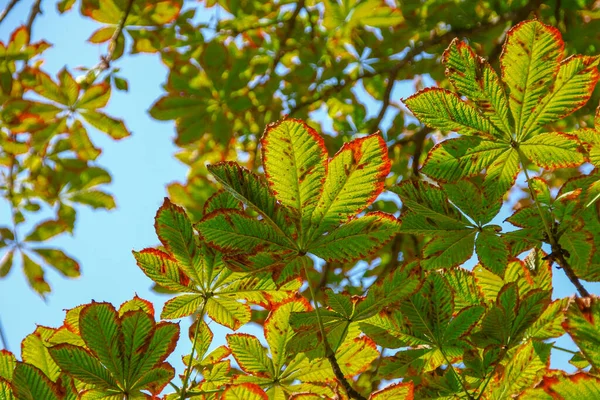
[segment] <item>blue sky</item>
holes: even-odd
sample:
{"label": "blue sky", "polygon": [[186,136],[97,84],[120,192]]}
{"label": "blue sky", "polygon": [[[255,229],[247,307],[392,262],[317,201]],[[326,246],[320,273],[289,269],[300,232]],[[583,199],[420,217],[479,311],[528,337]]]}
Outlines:
{"label": "blue sky", "polygon": [[[158,243],[153,226],[155,213],[166,194],[166,185],[171,182],[185,180],[186,167],[172,157],[177,148],[171,143],[175,133],[173,124],[153,121],[146,112],[162,92],[160,87],[166,78],[167,71],[156,55],[135,55],[125,57],[115,62],[130,83],[130,93],[114,92],[106,111],[115,117],[124,118],[133,136],[116,143],[100,132],[94,131],[91,139],[104,151],[97,162],[109,170],[113,177],[113,184],[108,188],[116,197],[118,209],[110,212],[79,208],[76,228],[73,237],[66,235],[52,241],[52,245],[64,249],[79,260],[82,267],[82,277],[76,280],[64,279],[52,271],[46,272],[53,290],[44,303],[28,286],[18,263],[7,279],[0,280],[0,319],[7,337],[10,350],[19,354],[21,340],[35,329],[36,324],[54,327],[61,325],[65,309],[93,300],[111,302],[117,306],[137,294],[153,302],[158,315],[167,297],[157,295],[150,291],[151,282],[136,265],[130,250],[153,246]],[[89,44],[85,41],[99,25],[92,21],[81,17],[76,10],[61,16],[55,12],[55,2],[43,2],[43,15],[38,18],[34,27],[33,40],[45,39],[54,45],[44,53],[45,71],[55,73],[66,65],[76,74],[75,66],[94,66],[105,52],[106,48]],[[20,2],[0,27],[0,39],[6,42],[12,30],[26,20],[29,10],[29,2]],[[573,288],[560,271],[555,270],[557,298],[573,294]],[[190,343],[183,338],[171,360],[179,373],[183,371],[179,356],[189,350]],[[406,96],[412,85],[404,84],[394,90],[393,99]],[[558,354],[553,357],[554,367],[565,367],[566,354]],[[212,327],[216,337],[222,337],[230,331],[213,323]],[[0,206],[0,220],[8,220],[8,208],[3,202]],[[257,328],[251,324],[241,330],[257,334]],[[560,346],[572,347],[568,340],[560,339]],[[587,285],[592,291],[599,292],[599,285]],[[181,327],[187,330],[188,320],[182,320]]]}

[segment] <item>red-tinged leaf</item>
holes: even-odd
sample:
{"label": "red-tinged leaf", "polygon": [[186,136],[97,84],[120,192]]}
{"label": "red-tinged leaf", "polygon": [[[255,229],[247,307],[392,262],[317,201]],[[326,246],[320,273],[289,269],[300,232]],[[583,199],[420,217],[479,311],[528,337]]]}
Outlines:
{"label": "red-tinged leaf", "polygon": [[119,317],[122,317],[125,313],[129,311],[142,310],[153,318],[155,313],[153,303],[149,301],[139,297],[136,294],[133,299],[126,301],[122,303],[118,310],[119,314]]}
{"label": "red-tinged leaf", "polygon": [[60,104],[69,106],[69,99],[65,93],[61,89],[58,84],[55,83],[50,76],[43,72],[39,70],[35,70],[36,83],[34,89],[38,94],[45,98],[53,101]]}
{"label": "red-tinged leaf", "polygon": [[88,42],[96,44],[103,43],[109,41],[113,36],[115,32],[116,28],[115,26],[106,26],[100,28],[93,32],[87,40]]}
{"label": "red-tinged leaf", "polygon": [[543,168],[552,170],[558,168],[575,167],[583,163],[585,160],[582,148],[578,141],[572,136],[563,134],[556,132],[538,134],[520,144],[519,148],[527,158],[539,166]]}
{"label": "red-tinged leaf", "polygon": [[125,126],[124,122],[122,120],[113,118],[101,112],[92,110],[80,110],[79,112],[86,121],[99,130],[106,133],[115,140],[119,140],[132,135]]}
{"label": "red-tinged leaf", "polygon": [[57,10],[58,10],[60,14],[62,14],[70,10],[74,4],[75,4],[76,0],[60,0],[57,4]]}
{"label": "red-tinged leaf", "polygon": [[59,386],[52,382],[37,368],[28,364],[18,362],[15,368],[12,381],[12,388],[17,399],[22,400],[57,400],[61,399]]}
{"label": "red-tinged leaf", "polygon": [[266,177],[273,193],[281,203],[298,211],[300,215],[302,231],[308,229],[313,211],[317,204],[322,186],[325,181],[327,162],[327,151],[322,137],[313,129],[301,120],[284,120],[268,125],[261,140],[263,161]]}
{"label": "red-tinged leaf", "polygon": [[195,293],[197,290],[187,276],[180,269],[175,259],[166,253],[156,249],[145,249],[140,252],[132,252],[138,265],[146,275],[160,286],[170,290],[182,293]]}
{"label": "red-tinged leaf", "polygon": [[93,110],[105,107],[107,105],[111,95],[111,88],[109,84],[105,82],[93,85],[86,89],[77,103],[77,108],[80,109]]}
{"label": "red-tinged leaf", "polygon": [[224,209],[243,210],[243,203],[239,200],[234,197],[230,192],[224,190],[220,190],[213,194],[205,203],[203,209],[203,214],[206,215],[212,212],[220,209]]}
{"label": "red-tinged leaf", "polygon": [[375,392],[370,395],[369,400],[414,400],[414,389],[413,382],[409,382],[407,383],[401,383],[393,384],[381,390]]}
{"label": "red-tinged leaf", "polygon": [[56,330],[38,325],[33,333],[25,337],[21,344],[21,353],[22,361],[36,367],[48,377],[51,381],[56,382],[61,372],[58,366],[51,357],[47,349],[48,341],[54,334]]}
{"label": "red-tinged leaf", "polygon": [[351,262],[361,259],[365,259],[375,253],[397,234],[400,228],[400,224],[398,220],[391,215],[380,212],[373,212],[351,220],[332,231],[327,235],[321,236],[309,246],[308,251],[328,261],[336,261]]}
{"label": "red-tinged leaf", "polygon": [[132,390],[147,390],[156,398],[173,379],[175,376],[175,369],[168,363],[165,362],[160,365],[155,366],[154,368],[143,375],[132,385]]}
{"label": "red-tinged leaf", "polygon": [[90,351],[84,348],[64,343],[49,348],[49,352],[56,364],[64,371],[75,378],[85,383],[93,385],[97,387],[109,389],[110,388],[117,388],[117,383],[110,373]]}
{"label": "red-tinged leaf", "polygon": [[437,88],[427,88],[409,97],[403,101],[412,113],[422,122],[434,129],[445,131],[452,131],[469,136],[481,136],[487,138],[499,137],[503,139],[504,135],[490,122],[488,118],[480,114],[476,108],[465,102],[456,94],[445,89]]}
{"label": "red-tinged leaf", "polygon": [[350,378],[363,372],[369,368],[371,363],[381,356],[374,341],[365,336],[354,338],[355,339],[346,340],[339,348],[336,353],[336,358],[345,377]]}
{"label": "red-tinged leaf", "polygon": [[85,306],[81,311],[79,317],[79,327],[81,335],[87,346],[98,359],[110,372],[118,381],[123,381],[123,335],[121,331],[121,322],[117,312],[113,306],[109,303],[92,303]]}
{"label": "red-tinged leaf", "polygon": [[310,242],[339,224],[355,216],[371,204],[384,189],[384,181],[391,168],[386,143],[380,135],[376,134],[347,142],[329,162],[327,170],[327,177],[323,187],[321,196],[312,214],[310,234],[306,236],[311,238]]}
{"label": "red-tinged leaf", "polygon": [[161,313],[161,319],[175,319],[185,317],[191,315],[197,311],[206,300],[199,294],[183,294],[185,295],[178,296],[171,299],[166,302]]}
{"label": "red-tinged leaf", "polygon": [[564,43],[558,29],[535,20],[531,21],[524,21],[511,28],[507,35],[500,60],[502,71],[502,78],[509,90],[509,106],[515,123],[517,139],[522,139],[527,133],[524,129],[528,124],[528,120],[534,116],[534,109],[548,92],[559,69],[559,64],[563,57]]}
{"label": "red-tinged leaf", "polygon": [[592,296],[587,298],[575,298],[573,302],[569,306],[565,320],[562,324],[563,328],[567,331],[577,345],[584,356],[596,369],[600,367],[600,299],[596,296]]}
{"label": "red-tinged leaf", "polygon": [[67,106],[71,107],[76,103],[79,96],[80,87],[69,71],[65,67],[58,73],[58,77],[61,91],[62,91],[67,101]]}
{"label": "red-tinged leaf", "polygon": [[241,303],[235,300],[226,298],[218,298],[212,297],[207,301],[206,308],[206,312],[210,318],[216,322],[233,330],[237,330],[237,329],[251,320],[251,309],[247,304]]}
{"label": "red-tinged leaf", "polygon": [[36,248],[31,250],[38,254],[47,264],[55,269],[63,275],[69,277],[76,277],[80,276],[80,267],[78,262],[59,249],[45,248]]}
{"label": "red-tinged leaf", "polygon": [[139,377],[135,375],[138,366],[149,347],[151,338],[154,334],[155,330],[155,322],[153,317],[141,310],[133,310],[127,312],[120,317],[121,323],[121,330],[123,334],[123,375],[126,382],[130,382]]}
{"label": "red-tinged leaf", "polygon": [[288,236],[283,236],[275,229],[270,225],[261,220],[249,217],[241,211],[227,210],[218,210],[205,216],[196,226],[202,238],[211,246],[224,253],[230,254],[235,253],[250,253],[258,247],[264,247],[277,250],[297,251],[296,245]]}
{"label": "red-tinged leaf", "polygon": [[270,400],[266,393],[262,390],[260,386],[252,383],[244,383],[240,385],[234,385],[227,387],[223,393],[221,399],[224,400]]}
{"label": "red-tinged leaf", "polygon": [[242,370],[249,374],[260,377],[275,377],[277,373],[274,369],[272,360],[267,356],[267,351],[256,337],[245,333],[229,334],[226,337],[228,345],[236,361]]}
{"label": "red-tinged leaf", "polygon": [[169,322],[160,322],[155,325],[154,335],[153,335],[143,357],[135,367],[135,371],[131,375],[138,378],[142,377],[152,369],[161,366],[167,358],[174,350],[179,339],[180,331],[179,325]]}
{"label": "red-tinged leaf", "polygon": [[573,375],[567,375],[566,373],[558,371],[552,375],[543,377],[541,382],[537,384],[535,389],[529,389],[519,398],[525,400],[568,400],[572,399],[585,400],[594,400],[600,397],[600,378],[584,372],[579,372]]}
{"label": "red-tinged leaf", "polygon": [[159,239],[177,261],[179,266],[190,278],[194,279],[198,282],[202,281],[201,277],[204,264],[200,250],[192,224],[184,209],[172,203],[169,199],[165,197],[163,204],[156,213],[155,222],[155,228]]}

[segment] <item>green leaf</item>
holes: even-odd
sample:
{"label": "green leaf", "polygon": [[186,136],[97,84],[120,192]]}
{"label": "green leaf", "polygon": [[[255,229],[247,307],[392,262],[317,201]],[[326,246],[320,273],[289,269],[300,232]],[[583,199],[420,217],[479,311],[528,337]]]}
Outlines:
{"label": "green leaf", "polygon": [[262,390],[260,386],[252,383],[245,383],[241,384],[228,386],[222,394],[222,400],[270,400],[266,393]]}
{"label": "green leaf", "polygon": [[237,334],[230,334],[226,336],[227,343],[232,352],[232,354],[240,367],[245,372],[256,376],[267,377],[275,377],[272,360],[268,358],[266,349],[262,346],[257,338],[251,335],[242,333]]}
{"label": "green leaf", "polygon": [[237,199],[229,192],[224,190],[220,190],[212,195],[205,203],[203,209],[203,214],[206,215],[214,211],[221,209],[236,209],[238,210],[243,208],[242,203]]}
{"label": "green leaf", "polygon": [[479,56],[465,43],[455,38],[443,54],[443,63],[446,68],[446,74],[457,91],[476,103],[493,125],[504,134],[497,138],[511,138],[512,131],[509,122],[508,103],[504,89],[496,73],[485,59]]}
{"label": "green leaf", "polygon": [[119,140],[131,135],[125,126],[124,122],[122,120],[113,118],[101,112],[93,110],[80,110],[79,112],[88,123],[101,131],[106,133],[115,140]]}
{"label": "green leaf", "polygon": [[118,385],[115,380],[109,372],[91,352],[81,347],[65,343],[54,346],[49,349],[50,354],[54,360],[63,371],[67,371],[73,377],[86,383],[102,388],[114,388]]}
{"label": "green leaf", "polygon": [[284,227],[292,225],[290,213],[282,206],[277,202],[276,198],[272,196],[266,183],[261,177],[232,162],[221,162],[207,167],[216,180],[223,185],[224,189],[230,192],[234,197],[265,217],[265,221],[275,229],[280,231]]}
{"label": "green leaf", "polygon": [[169,198],[165,198],[164,202],[157,212],[155,219],[155,228],[158,236],[161,242],[173,257],[177,260],[179,268],[188,276],[197,281],[201,281],[200,277],[202,273],[203,263],[202,257],[191,222],[185,212],[182,208],[170,202]]}
{"label": "green leaf", "polygon": [[591,297],[582,299],[576,297],[569,307],[567,313],[565,321],[562,324],[563,328],[567,331],[577,345],[584,356],[596,369],[600,368],[600,301],[596,295]]}
{"label": "green leaf", "polygon": [[29,285],[38,293],[43,297],[47,293],[51,291],[49,284],[45,281],[44,272],[39,264],[32,260],[26,253],[22,253],[23,265],[23,270],[27,278]]}
{"label": "green leaf", "polygon": [[414,387],[412,382],[407,383],[398,383],[390,385],[382,389],[372,393],[369,398],[369,400],[414,400]]}
{"label": "green leaf", "polygon": [[275,250],[287,250],[296,251],[296,245],[287,236],[283,236],[270,225],[264,222],[250,217],[240,211],[229,210],[226,212],[219,210],[205,216],[196,226],[203,239],[212,246],[225,253],[244,253],[251,252],[255,249],[260,246],[271,248]]}
{"label": "green leaf", "polygon": [[539,166],[546,169],[552,169],[578,166],[585,161],[580,145],[572,136],[554,132],[536,135],[520,144],[519,148],[527,158]]}
{"label": "green leaf", "polygon": [[36,367],[46,375],[51,381],[56,382],[56,381],[60,374],[60,370],[58,366],[51,357],[47,349],[47,341],[55,332],[55,330],[38,326],[34,332],[26,337],[22,342],[21,347],[21,354],[23,361]]}
{"label": "green leaf", "polygon": [[15,397],[20,400],[60,400],[60,391],[58,385],[53,383],[37,368],[29,364],[18,362],[14,370],[12,385]]}
{"label": "green leaf", "polygon": [[79,203],[87,205],[95,209],[105,209],[110,210],[115,208],[116,204],[114,199],[112,195],[99,190],[86,190],[77,192],[70,196],[70,200],[76,203]]}
{"label": "green leaf", "polygon": [[175,319],[191,315],[197,311],[205,300],[200,294],[185,294],[171,299],[166,302],[161,313],[161,319]]}
{"label": "green leaf", "polygon": [[390,170],[390,163],[387,153],[387,147],[382,137],[378,135],[371,135],[366,137],[347,142],[330,161],[327,168],[327,175],[319,201],[312,215],[310,232],[308,236],[311,241],[348,219],[356,215],[371,204],[383,190],[385,179]]}
{"label": "green leaf", "polygon": [[77,103],[77,108],[82,109],[93,110],[105,107],[107,105],[111,95],[111,88],[109,84],[105,82],[93,85],[86,89]]}
{"label": "green leaf", "polygon": [[372,212],[358,218],[353,219],[325,235],[320,237],[309,246],[308,251],[328,261],[337,261],[352,262],[357,260],[366,258],[377,251],[390,240],[391,240],[398,231],[400,225],[395,217],[381,212]]}
{"label": "green leaf", "polygon": [[505,241],[493,231],[488,229],[484,229],[479,233],[475,242],[476,250],[480,263],[484,266],[488,268],[493,272],[499,274],[503,274],[505,268],[508,262],[509,256],[509,252],[508,247]]}
{"label": "green leaf", "polygon": [[434,129],[445,131],[452,131],[469,136],[480,136],[488,138],[503,136],[491,123],[487,118],[479,113],[477,109],[461,100],[458,95],[445,89],[437,88],[427,88],[405,99],[404,102],[411,112],[422,122]]}
{"label": "green leaf", "polygon": [[104,365],[117,380],[123,381],[123,335],[121,331],[120,322],[117,312],[110,303],[93,303],[86,306],[81,310],[79,318],[79,327],[81,335],[87,346],[98,360]]}
{"label": "green leaf", "polygon": [[226,298],[218,298],[212,297],[208,299],[206,306],[206,312],[212,320],[220,324],[228,327],[233,330],[236,330],[243,325],[250,321],[251,317],[251,312],[250,308],[247,304],[241,303],[235,300]]}
{"label": "green leaf", "polygon": [[189,279],[180,269],[175,259],[168,254],[156,249],[145,249],[140,252],[132,251],[138,265],[146,275],[160,286],[173,291],[184,293],[192,293],[198,291],[190,283]]}
{"label": "green leaf", "polygon": [[517,139],[522,139],[528,132],[524,130],[528,125],[531,118],[535,119],[534,110],[541,100],[548,92],[559,69],[559,64],[563,57],[564,44],[558,29],[535,20],[533,21],[524,21],[511,28],[507,35],[500,61],[502,72],[502,78],[509,90],[509,105],[515,123]]}
{"label": "green leaf", "polygon": [[568,375],[563,372],[557,372],[551,375],[543,377],[542,381],[537,385],[535,389],[527,389],[520,398],[527,400],[567,400],[571,399],[586,400],[596,400],[600,395],[600,378],[596,377],[584,372],[579,372],[572,375]]}
{"label": "green leaf", "polygon": [[541,103],[534,108],[532,116],[528,119],[528,123],[524,128],[524,132],[534,132],[541,129],[546,125],[568,116],[580,108],[587,103],[591,96],[599,77],[597,67],[600,59],[598,57],[578,56],[573,56],[561,61],[556,80],[550,89],[550,93],[546,96],[542,98]]}
{"label": "green leaf", "polygon": [[298,211],[301,221],[302,232],[308,229],[313,212],[319,199],[319,195],[326,176],[327,152],[322,138],[316,131],[300,120],[284,120],[268,126],[261,140],[264,169],[270,187],[275,196],[282,204]]}
{"label": "green leaf", "polygon": [[45,262],[47,264],[55,269],[63,275],[69,277],[76,277],[80,276],[80,267],[78,262],[59,249],[45,248],[35,248],[31,250],[39,255]]}

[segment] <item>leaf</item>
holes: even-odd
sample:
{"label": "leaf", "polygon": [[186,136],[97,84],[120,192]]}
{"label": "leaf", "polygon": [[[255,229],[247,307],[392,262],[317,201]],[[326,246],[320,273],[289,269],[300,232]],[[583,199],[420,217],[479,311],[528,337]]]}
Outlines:
{"label": "leaf", "polygon": [[122,120],[113,118],[101,112],[92,110],[80,110],[79,112],[88,123],[99,130],[106,133],[115,140],[119,140],[131,135],[125,126],[124,122]]}
{"label": "leaf", "polygon": [[572,338],[577,345],[584,356],[596,369],[600,368],[600,330],[598,322],[600,319],[600,300],[595,295],[584,299],[577,298],[571,303],[567,311],[566,320],[561,324],[565,330]]}
{"label": "leaf", "polygon": [[113,377],[91,352],[81,347],[68,344],[60,344],[49,349],[50,354],[54,360],[62,370],[66,371],[75,378],[83,382],[103,388],[111,388],[116,386],[117,384]]}
{"label": "leaf", "polygon": [[574,167],[579,165],[584,162],[584,155],[581,150],[578,142],[570,136],[554,132],[537,135],[521,143],[519,148],[527,158],[539,166],[543,168],[552,170],[557,168]]}
{"label": "leaf", "polygon": [[455,38],[443,54],[443,63],[446,67],[446,74],[457,91],[476,103],[494,126],[504,134],[497,138],[511,138],[511,129],[509,121],[508,101],[503,87],[496,73],[486,60],[476,55],[474,51],[465,43]]}
{"label": "leaf", "polygon": [[384,188],[384,180],[390,170],[390,162],[387,155],[387,147],[382,137],[378,135],[371,135],[366,137],[347,142],[330,161],[327,168],[327,175],[319,201],[312,215],[309,241],[315,240],[318,236],[359,213],[373,202]]}
{"label": "leaf", "polygon": [[230,386],[223,391],[222,398],[224,400],[269,400],[267,395],[258,385],[250,383],[242,383],[244,384]]}
{"label": "leaf", "polygon": [[234,209],[239,210],[243,209],[243,204],[230,193],[224,190],[220,190],[211,196],[205,203],[203,209],[203,214],[205,215],[217,210],[222,209]]}
{"label": "leaf", "polygon": [[274,124],[268,125],[261,140],[263,161],[266,177],[273,194],[283,205],[293,208],[299,212],[301,220],[302,232],[308,229],[313,212],[317,204],[322,185],[325,181],[327,161],[327,151],[322,138],[316,131],[300,120],[284,120]]}
{"label": "leaf", "polygon": [[63,275],[69,277],[76,277],[80,276],[80,266],[78,262],[59,249],[47,248],[36,248],[32,251],[37,254],[50,266],[51,266]]}
{"label": "leaf", "polygon": [[161,319],[175,319],[185,317],[191,315],[197,311],[205,300],[200,294],[185,294],[171,299],[166,302],[161,313]]}
{"label": "leaf", "polygon": [[374,392],[370,395],[369,400],[414,400],[414,387],[412,381],[407,383],[398,383],[390,385],[385,388],[378,391]]}
{"label": "leaf", "polygon": [[487,118],[483,116],[472,106],[462,101],[459,96],[454,93],[444,89],[438,88],[427,88],[403,100],[406,105],[413,114],[422,122],[434,129],[445,131],[453,131],[465,135],[471,136],[494,137],[502,137],[502,135],[490,122]]}
{"label": "leaf", "polygon": [[349,378],[359,374],[367,370],[372,362],[380,355],[374,342],[369,338],[365,336],[347,340],[346,340],[337,351],[335,356],[345,377]]}
{"label": "leaf", "polygon": [[543,96],[547,94],[554,78],[559,70],[559,64],[563,57],[564,44],[558,29],[535,20],[533,21],[524,21],[511,28],[507,35],[500,60],[502,72],[502,78],[509,90],[509,106],[515,123],[517,139],[522,139],[527,133],[526,129],[529,119],[536,117],[534,111]]}
{"label": "leaf", "polygon": [[52,359],[46,347],[48,339],[53,335],[55,330],[38,326],[35,331],[24,339],[21,344],[21,354],[23,361],[36,367],[48,377],[52,381],[55,383],[60,374],[60,369]]}
{"label": "leaf", "polygon": [[528,389],[520,398],[527,400],[566,400],[570,399],[587,400],[593,400],[600,396],[600,379],[587,373],[581,372],[572,375],[568,375],[563,372],[558,372],[550,376],[544,376],[541,382],[537,385],[535,389]]}
{"label": "leaf", "polygon": [[40,370],[33,366],[22,362],[18,362],[15,367],[12,382],[12,386],[15,397],[20,400],[40,400],[38,399],[56,400],[60,400],[60,392],[59,387],[48,379]]}
{"label": "leaf", "polygon": [[137,264],[146,275],[160,286],[173,291],[184,293],[192,293],[198,291],[190,283],[189,278],[180,269],[176,261],[168,254],[156,249],[145,249],[140,252],[133,251]]}
{"label": "leaf", "polygon": [[23,270],[28,280],[29,285],[39,294],[43,297],[47,293],[51,291],[49,284],[45,280],[44,276],[44,272],[39,264],[32,260],[26,253],[22,253],[23,263]]}
{"label": "leaf", "polygon": [[269,247],[275,250],[287,250],[296,251],[295,243],[291,242],[287,236],[282,236],[270,225],[264,222],[250,217],[240,211],[229,210],[226,214],[223,210],[218,210],[205,216],[196,226],[202,238],[212,246],[222,252],[229,253],[251,252],[258,247]]}
{"label": "leaf", "polygon": [[178,266],[187,276],[200,282],[200,277],[203,266],[203,261],[193,228],[191,222],[182,208],[170,202],[169,198],[165,198],[164,202],[157,212],[155,219],[155,228],[158,236],[164,246],[178,262]]}
{"label": "leaf", "polygon": [[328,261],[337,261],[352,262],[360,259],[364,259],[377,251],[386,243],[393,238],[398,231],[400,225],[396,219],[391,215],[380,212],[368,213],[362,217],[353,219],[326,235],[320,237],[309,246],[308,250],[312,253]]}
{"label": "leaf", "polygon": [[253,375],[267,377],[275,377],[272,360],[268,358],[266,349],[262,346],[257,338],[251,335],[239,333],[241,334],[230,334],[226,336],[228,345],[231,350],[234,357],[240,367],[245,372]]}
{"label": "leaf", "polygon": [[495,232],[484,229],[478,235],[475,244],[478,257],[482,265],[488,268],[493,272],[499,274],[503,273],[509,258],[509,252],[507,244]]}
{"label": "leaf", "polygon": [[250,307],[246,304],[241,303],[235,300],[224,298],[209,298],[206,305],[206,312],[212,320],[220,324],[228,327],[233,330],[236,330],[243,325],[250,321],[251,317]]}

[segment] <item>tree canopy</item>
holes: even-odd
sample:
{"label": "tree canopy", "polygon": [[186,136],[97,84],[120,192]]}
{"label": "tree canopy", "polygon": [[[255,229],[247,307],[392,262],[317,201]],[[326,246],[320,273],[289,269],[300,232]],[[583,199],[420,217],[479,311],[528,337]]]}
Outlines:
{"label": "tree canopy", "polygon": [[[120,60],[138,53],[152,53],[169,69],[163,92],[147,112],[158,121],[173,121],[176,158],[190,168],[185,182],[171,183],[153,222],[159,245],[133,251],[132,258],[156,290],[170,297],[158,313],[152,303],[137,296],[121,305],[93,301],[67,309],[62,327],[39,327],[22,341],[20,360],[8,350],[0,351],[0,399],[373,399],[600,399],[600,300],[587,283],[600,281],[600,109],[597,34],[600,30],[600,5],[585,1],[373,0],[272,2],[217,0],[59,0],[55,5],[60,13],[78,13],[99,25],[88,41],[106,50],[96,65],[75,69],[68,65],[55,76],[44,69],[44,53],[51,43],[30,40],[43,1],[34,0],[25,24],[15,28],[8,41],[0,43],[0,190],[12,217],[0,226],[0,278],[19,265],[32,289],[44,298],[52,291],[44,273],[51,267],[69,279],[81,275],[76,249],[52,247],[49,240],[73,232],[80,207],[110,210],[117,204],[107,189],[112,177],[93,138],[98,130],[117,141],[130,135],[127,122],[105,112],[113,92],[130,90],[118,67]],[[167,359],[179,340],[191,341],[183,372],[175,369]],[[572,287],[572,297],[556,297],[556,275],[564,275]],[[570,353],[570,367],[550,368],[550,356],[557,351]],[[408,82],[415,90],[404,98],[394,98],[395,88]],[[248,323],[259,325],[263,336],[235,332]],[[214,337],[211,322],[232,330],[225,338]],[[555,341],[567,334],[576,350],[559,347]],[[0,15],[1,24],[19,1],[11,0]],[[171,320],[193,319],[188,332]]]}

